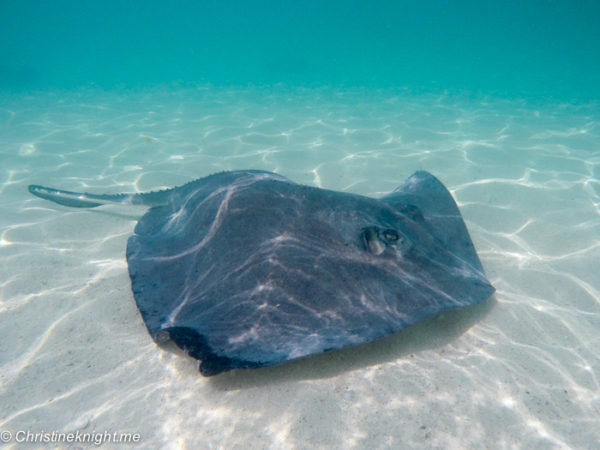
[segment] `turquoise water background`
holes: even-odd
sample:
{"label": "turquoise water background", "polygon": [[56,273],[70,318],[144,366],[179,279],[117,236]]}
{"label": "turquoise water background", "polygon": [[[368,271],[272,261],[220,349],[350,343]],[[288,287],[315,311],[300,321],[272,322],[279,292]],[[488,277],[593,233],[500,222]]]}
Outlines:
{"label": "turquoise water background", "polygon": [[600,3],[594,0],[560,1],[541,0],[487,2],[473,1],[297,1],[149,1],[137,2],[56,0],[52,2],[25,0],[0,3],[0,88],[9,89],[71,88],[96,84],[104,88],[145,86],[150,84],[180,82],[222,85],[271,84],[282,83],[307,86],[331,86],[406,87],[413,90],[468,91],[509,96],[545,96],[562,99],[597,100],[600,89]]}
{"label": "turquoise water background", "polygon": [[[600,443],[600,57],[600,1],[247,1],[0,1],[0,440],[17,449],[16,432],[140,432],[143,448],[335,449],[464,448],[593,449]],[[143,210],[116,205],[87,210],[69,209],[29,195],[29,183],[96,193],[140,192],[176,186],[221,170],[260,169],[276,172],[302,184],[376,197],[388,194],[416,170],[429,170],[447,186],[458,205],[496,295],[482,306],[439,317],[382,341],[262,370],[232,372],[210,379],[199,376],[195,360],[154,344],[134,304],[124,247]],[[123,448],[113,442],[101,448]]]}

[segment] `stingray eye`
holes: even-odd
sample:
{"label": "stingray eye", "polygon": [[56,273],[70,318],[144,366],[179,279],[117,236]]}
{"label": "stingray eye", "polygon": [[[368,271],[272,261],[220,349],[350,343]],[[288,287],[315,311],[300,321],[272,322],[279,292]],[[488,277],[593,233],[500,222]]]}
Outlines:
{"label": "stingray eye", "polygon": [[397,231],[391,229],[387,229],[383,231],[383,236],[385,240],[391,242],[395,242],[399,239],[399,235]]}
{"label": "stingray eye", "polygon": [[401,253],[400,255],[410,248],[410,241],[402,234],[396,230],[392,229],[383,229],[383,230],[376,226],[371,226],[362,229],[362,237],[363,243],[367,250],[374,255],[381,255],[388,248],[391,252],[389,255]]}
{"label": "stingray eye", "polygon": [[397,252],[401,255],[405,253],[411,246],[411,242],[405,235],[398,231],[394,229],[384,229],[379,232],[379,240],[387,246]]}

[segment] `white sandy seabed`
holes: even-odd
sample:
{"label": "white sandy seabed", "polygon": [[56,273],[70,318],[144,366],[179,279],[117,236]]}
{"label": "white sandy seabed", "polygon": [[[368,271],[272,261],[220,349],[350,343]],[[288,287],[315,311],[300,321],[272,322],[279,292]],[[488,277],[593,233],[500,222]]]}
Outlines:
{"label": "white sandy seabed", "polygon": [[[596,448],[600,443],[600,115],[599,105],[535,104],[517,100],[380,91],[221,89],[205,87],[124,92],[78,91],[3,96],[0,111],[0,433],[14,448],[27,430],[36,433],[140,433],[140,448],[487,448]],[[193,359],[157,347],[150,338],[133,301],[125,260],[125,243],[142,211],[111,207],[98,210],[72,210],[32,197],[25,188],[31,183],[95,192],[140,191],[178,185],[214,172],[250,168],[276,171],[300,183],[374,196],[390,192],[415,170],[426,169],[440,178],[455,196],[486,271],[498,293],[482,306],[443,316],[376,343],[257,371],[237,371],[211,378],[200,377]],[[76,443],[45,443],[49,447],[87,447]],[[113,442],[104,442],[103,448],[119,447]]]}

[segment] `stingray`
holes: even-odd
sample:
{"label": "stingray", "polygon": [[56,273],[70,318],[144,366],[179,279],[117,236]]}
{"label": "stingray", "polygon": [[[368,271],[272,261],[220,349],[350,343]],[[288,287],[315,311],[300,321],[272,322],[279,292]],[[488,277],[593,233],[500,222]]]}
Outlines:
{"label": "stingray", "polygon": [[79,193],[31,185],[28,191],[37,196],[69,207],[90,208],[113,202],[148,206],[128,240],[126,254],[133,295],[151,337],[159,344],[170,340],[198,361],[200,372],[207,377],[234,369],[265,367],[337,349],[366,343],[395,333],[447,310],[472,306],[490,297],[494,290],[484,272],[460,212],[450,193],[436,177],[424,171],[415,172],[402,186],[380,199],[300,185],[274,173],[253,170],[217,173],[172,189],[146,193],[103,195]]}

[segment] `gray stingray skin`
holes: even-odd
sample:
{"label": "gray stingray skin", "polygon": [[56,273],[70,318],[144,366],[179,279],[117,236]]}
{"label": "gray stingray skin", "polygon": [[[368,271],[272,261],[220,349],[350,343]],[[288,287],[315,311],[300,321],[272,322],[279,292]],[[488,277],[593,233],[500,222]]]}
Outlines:
{"label": "gray stingray skin", "polygon": [[146,205],[150,207],[135,228],[135,234],[129,238],[126,252],[133,293],[150,335],[157,342],[171,340],[200,362],[200,372],[208,376],[238,368],[262,367],[367,342],[395,333],[446,310],[474,305],[490,297],[494,290],[486,277],[457,206],[448,191],[435,177],[424,171],[416,172],[400,187],[381,199],[299,185],[275,173],[256,171],[237,171],[215,174],[170,190],[141,194],[96,195],[75,193],[32,185],[29,189],[32,194],[71,207],[94,207],[109,202]]}

